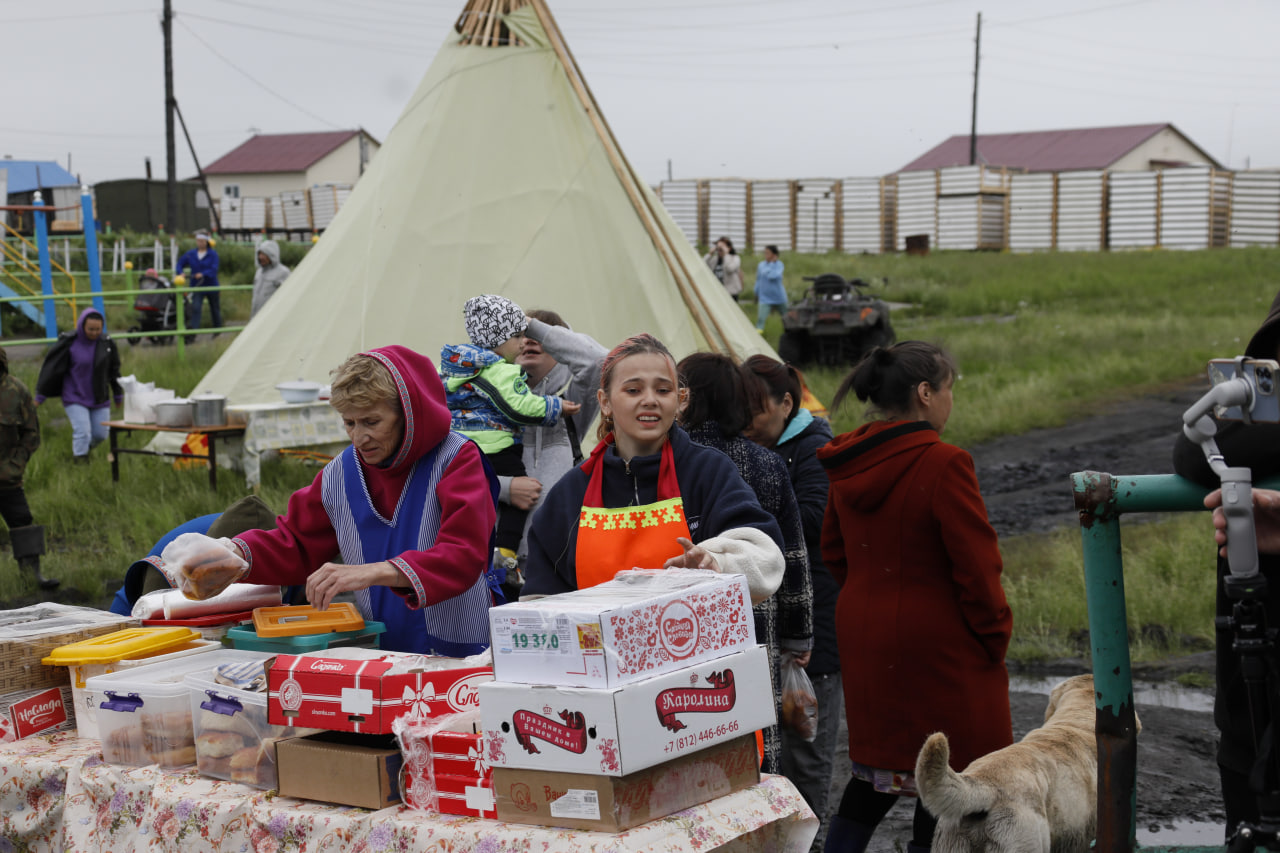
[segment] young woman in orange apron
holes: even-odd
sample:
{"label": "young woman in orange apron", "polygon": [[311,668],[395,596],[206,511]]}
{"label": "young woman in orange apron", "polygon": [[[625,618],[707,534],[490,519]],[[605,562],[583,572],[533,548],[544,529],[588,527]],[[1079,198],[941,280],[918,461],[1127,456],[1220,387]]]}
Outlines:
{"label": "young woman in orange apron", "polygon": [[693,443],[675,422],[682,397],[673,358],[660,342],[648,334],[632,337],[609,353],[602,366],[600,401],[602,441],[581,466],[569,472],[546,496],[531,525],[524,596],[552,594],[597,585],[623,569],[685,567],[744,574],[757,602],[772,594],[780,582],[783,569],[780,532],[774,519],[764,511],[728,456]]}

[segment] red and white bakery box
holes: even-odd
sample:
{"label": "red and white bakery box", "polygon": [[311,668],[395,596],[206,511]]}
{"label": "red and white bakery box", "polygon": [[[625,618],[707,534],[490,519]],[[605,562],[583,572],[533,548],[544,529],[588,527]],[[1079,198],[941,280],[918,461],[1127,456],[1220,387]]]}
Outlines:
{"label": "red and white bakery box", "polygon": [[0,694],[0,743],[18,740],[37,734],[68,730],[75,726],[72,690],[68,686],[19,691]]}
{"label": "red and white bakery box", "polygon": [[419,810],[475,817],[495,817],[492,771],[485,759],[482,738],[479,733],[480,715],[477,710],[423,719],[400,718],[393,725],[404,760],[400,785],[401,795],[406,805]]}
{"label": "red and white bakery box", "polygon": [[673,569],[620,571],[613,580],[585,589],[489,609],[495,679],[502,682],[601,688],[623,685],[756,646],[749,588],[745,577],[694,570]]}
{"label": "red and white bakery box", "polygon": [[621,687],[602,689],[525,685],[493,680],[480,686],[480,707],[487,764],[498,767],[622,776],[775,724],[775,716],[767,651],[762,645]]}
{"label": "red and white bakery box", "polygon": [[472,710],[478,707],[477,685],[494,678],[492,667],[458,659],[406,654],[359,648],[342,648],[300,655],[277,655],[268,672],[268,719],[271,724],[375,734],[392,734],[392,722],[400,716],[423,717]]}

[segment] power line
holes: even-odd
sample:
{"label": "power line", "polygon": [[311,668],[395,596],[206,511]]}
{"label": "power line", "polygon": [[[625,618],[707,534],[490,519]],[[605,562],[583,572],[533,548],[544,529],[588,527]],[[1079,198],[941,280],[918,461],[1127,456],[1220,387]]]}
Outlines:
{"label": "power line", "polygon": [[222,54],[201,37],[180,18],[176,18],[177,22],[194,38],[219,59],[263,90],[274,97],[303,114],[334,129],[347,129],[340,125],[332,123],[290,100],[259,81]]}
{"label": "power line", "polygon": [[130,10],[121,10],[106,12],[68,14],[64,15],[18,18],[6,18],[0,19],[0,23],[9,24],[53,22],[85,19],[90,18],[117,17],[138,14],[144,14],[155,15],[155,9],[134,9]]}
{"label": "power line", "polygon": [[[386,42],[357,41],[311,34],[305,34],[277,28],[248,24],[184,11],[183,17],[244,29],[275,34],[302,40],[351,47],[361,47],[384,53],[390,52],[404,55],[423,56],[422,48],[410,49],[408,45],[391,46]],[[393,49],[400,46],[400,50]]]}

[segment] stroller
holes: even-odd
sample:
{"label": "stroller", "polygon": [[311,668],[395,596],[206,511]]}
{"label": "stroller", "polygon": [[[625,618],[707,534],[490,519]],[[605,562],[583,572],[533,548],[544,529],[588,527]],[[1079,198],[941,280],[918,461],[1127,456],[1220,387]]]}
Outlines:
{"label": "stroller", "polygon": [[[138,313],[138,325],[131,326],[128,331],[132,333],[142,332],[175,331],[177,327],[177,319],[178,301],[169,280],[161,276],[153,269],[148,269],[139,280],[139,289],[147,291],[136,295],[133,307]],[[154,336],[149,339],[153,344],[162,345],[173,343],[173,336]],[[182,310],[187,311],[187,298],[184,297]],[[130,338],[130,343],[134,345],[140,338]]]}

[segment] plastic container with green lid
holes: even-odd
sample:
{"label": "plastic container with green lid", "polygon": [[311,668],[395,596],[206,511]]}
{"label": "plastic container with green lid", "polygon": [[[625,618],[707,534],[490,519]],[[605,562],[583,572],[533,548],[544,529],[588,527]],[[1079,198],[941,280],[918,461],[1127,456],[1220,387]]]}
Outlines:
{"label": "plastic container with green lid", "polygon": [[291,654],[323,650],[340,647],[354,647],[379,648],[380,636],[386,629],[384,623],[367,619],[361,629],[348,631],[314,633],[289,636],[262,636],[258,634],[253,623],[247,623],[231,628],[224,639],[235,649]]}
{"label": "plastic container with green lid", "polygon": [[99,738],[97,719],[98,702],[86,683],[91,677],[149,664],[158,663],[216,650],[222,647],[218,641],[203,639],[198,631],[184,627],[146,628],[141,627],[127,629],[55,648],[42,662],[47,665],[69,666],[78,736],[84,738]]}

